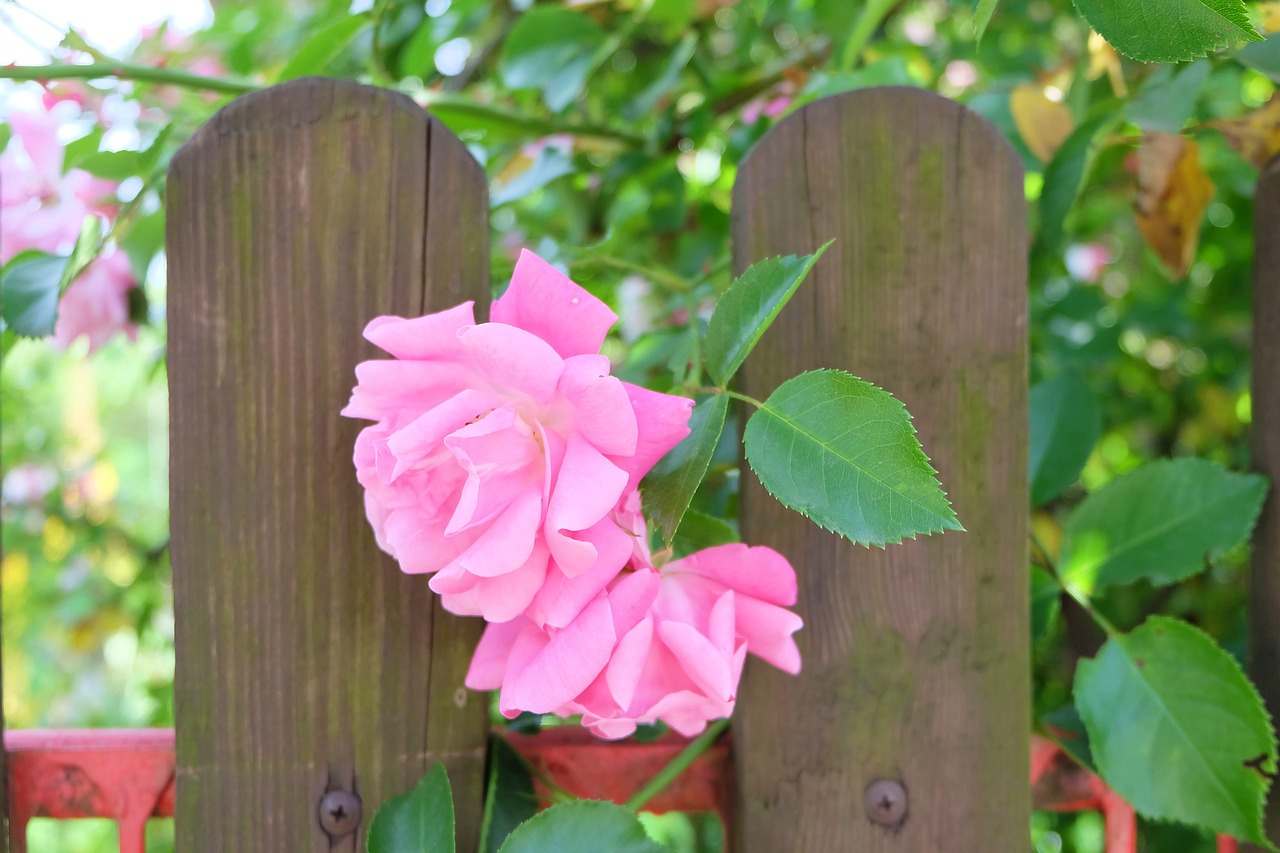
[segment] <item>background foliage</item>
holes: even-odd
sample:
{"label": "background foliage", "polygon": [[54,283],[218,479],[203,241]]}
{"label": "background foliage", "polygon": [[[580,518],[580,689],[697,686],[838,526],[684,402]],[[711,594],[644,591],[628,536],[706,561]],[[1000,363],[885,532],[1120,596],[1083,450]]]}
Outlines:
{"label": "background foliage", "polygon": [[[6,331],[0,381],[5,715],[10,727],[171,725],[172,637],[167,532],[163,223],[163,168],[176,148],[234,92],[318,72],[396,87],[428,107],[466,141],[491,178],[494,283],[506,281],[521,245],[564,267],[622,314],[622,336],[606,344],[621,377],[663,389],[698,382],[689,372],[715,297],[728,286],[728,212],[736,165],[768,127],[812,98],[870,85],[917,85],[957,98],[1005,132],[1024,160],[1034,239],[1030,250],[1034,527],[1041,563],[1070,558],[1071,509],[1115,479],[1154,459],[1194,455],[1234,469],[1248,468],[1249,286],[1253,193],[1258,167],[1280,148],[1274,80],[1280,79],[1280,35],[1243,45],[1247,32],[1217,52],[1183,51],[1180,63],[1148,64],[1123,57],[1080,17],[1112,4],[1035,0],[950,4],[941,0],[855,5],[845,0],[569,0],[562,1],[215,2],[201,31],[150,30],[120,55],[104,55],[89,33],[66,32],[52,59],[109,66],[119,75],[48,81],[47,92],[82,101],[82,110],[64,104],[67,164],[122,182],[120,220],[113,234],[145,284],[149,320],[135,344],[119,338],[87,358],[82,346],[62,354]],[[1124,631],[1159,613],[1185,618],[1242,660],[1245,640],[1243,547],[1234,541],[1207,562],[1157,583],[1139,571],[1093,593],[1096,610]],[[1078,662],[1100,651],[1108,637],[1074,600],[1037,581],[1035,659],[1037,719],[1072,726],[1070,693]],[[722,441],[681,528],[684,549],[731,539],[736,489],[736,451]],[[1102,843],[1098,819],[1037,814],[1031,842],[1037,851],[1096,851]],[[1212,850],[1207,834],[1171,823],[1143,825],[1145,850]],[[39,6],[0,0],[0,24],[18,33],[40,29]],[[1280,28],[1280,3],[1242,5],[1245,22],[1264,36]],[[79,828],[45,828],[47,849],[97,849]],[[698,824],[652,823],[681,849],[703,849]],[[46,88],[14,83],[1,90],[10,110],[38,102]],[[1153,46],[1118,33],[1114,43],[1141,57]]]}

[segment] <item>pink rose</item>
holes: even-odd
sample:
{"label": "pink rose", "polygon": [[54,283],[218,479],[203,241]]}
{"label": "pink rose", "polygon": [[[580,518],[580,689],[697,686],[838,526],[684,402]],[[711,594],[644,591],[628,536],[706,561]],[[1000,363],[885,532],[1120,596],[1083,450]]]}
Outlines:
{"label": "pink rose", "polygon": [[60,297],[53,339],[54,347],[64,349],[82,335],[87,336],[90,352],[101,346],[117,333],[123,333],[131,340],[136,340],[137,331],[129,316],[129,293],[137,284],[127,255],[112,249],[90,262]]}
{"label": "pink rose", "polygon": [[786,608],[797,601],[795,572],[783,556],[768,548],[735,544],[708,549],[656,569],[642,568],[619,577],[593,599],[570,624],[562,628],[540,626],[527,616],[488,626],[474,656],[466,682],[471,689],[500,689],[499,706],[508,717],[523,711],[583,716],[583,724],[602,737],[617,738],[632,734],[637,724],[661,720],[686,737],[698,734],[710,720],[731,715],[745,656],[749,652],[791,674],[800,671],[800,654],[792,636],[802,625],[802,620]]}
{"label": "pink rose", "polygon": [[[364,336],[396,358],[363,362],[357,368],[358,384],[343,415],[376,421],[358,435],[355,452],[356,475],[365,489],[366,513],[380,544],[408,573],[434,573],[431,583],[450,611],[505,623],[526,612],[546,585],[561,589],[581,577],[581,589],[600,590],[624,567],[633,552],[633,534],[614,521],[614,513],[654,463],[685,436],[692,401],[631,386],[610,375],[610,363],[597,351],[617,316],[603,303],[528,251],[521,253],[508,291],[492,305],[491,322],[476,324],[471,302],[414,320],[381,316],[367,326]],[[543,595],[538,621],[563,627],[579,614],[570,602],[591,600],[581,595]]]}
{"label": "pink rose", "polygon": [[14,138],[0,155],[0,264],[21,252],[31,249],[54,253],[69,251],[80,232],[84,219],[91,214],[107,215],[114,210],[116,185],[78,169],[62,174],[64,149],[57,139],[58,119],[51,113],[30,113],[14,112],[7,118]]}

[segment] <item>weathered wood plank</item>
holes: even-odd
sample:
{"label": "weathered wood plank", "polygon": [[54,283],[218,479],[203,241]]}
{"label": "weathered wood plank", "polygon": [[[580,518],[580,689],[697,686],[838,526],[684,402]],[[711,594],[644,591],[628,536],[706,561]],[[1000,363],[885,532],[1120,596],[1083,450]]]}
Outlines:
{"label": "weathered wood plank", "polygon": [[[219,113],[174,159],[169,178],[169,365],[171,385],[171,502],[177,644],[176,693],[179,850],[364,850],[364,827],[380,802],[411,787],[433,760],[445,761],[455,788],[462,850],[474,849],[478,833],[487,713],[485,698],[462,689],[462,673],[481,624],[443,614],[423,577],[406,577],[376,547],[349,458],[361,423],[337,416],[352,390],[356,363],[381,354],[359,336],[365,322],[379,314],[417,315],[470,297],[487,303],[487,207],[483,174],[450,133],[401,95],[342,82],[309,78],[241,98]],[[349,789],[363,798],[365,820],[357,833],[332,842],[317,822],[317,804],[330,789]]]}
{"label": "weathered wood plank", "polygon": [[[841,368],[885,387],[905,402],[967,532],[924,538],[880,551],[850,545],[782,508],[743,470],[742,523],[744,541],[773,546],[793,560],[799,574],[804,672],[796,679],[764,666],[748,666],[735,717],[738,777],[736,853],[871,851],[975,853],[1026,849],[1030,800],[1027,779],[1030,708],[1026,454],[1027,365],[1025,204],[1019,159],[994,128],[960,106],[919,89],[874,89],[821,100],[798,111],[766,136],[740,167],[733,201],[735,268],[769,255],[810,252],[829,239],[838,238],[744,367],[744,390],[761,400],[794,373],[820,367]],[[906,817],[893,829],[870,822],[863,804],[866,789],[879,779],[900,782],[908,797]]]}
{"label": "weathered wood plank", "polygon": [[[1250,587],[1251,673],[1274,720],[1280,716],[1280,500],[1275,489],[1280,482],[1280,158],[1261,173],[1255,197],[1255,251],[1253,271],[1252,452],[1254,469],[1270,478],[1272,488],[1265,501],[1254,535]],[[1280,842],[1280,795],[1273,783],[1266,816],[1267,835],[1273,843]],[[1261,847],[1246,847],[1261,852]]]}

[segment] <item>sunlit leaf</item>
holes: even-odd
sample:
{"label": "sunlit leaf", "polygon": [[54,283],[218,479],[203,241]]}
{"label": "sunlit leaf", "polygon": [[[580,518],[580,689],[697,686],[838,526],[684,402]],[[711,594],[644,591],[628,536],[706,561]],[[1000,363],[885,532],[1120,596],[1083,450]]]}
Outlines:
{"label": "sunlit leaf", "polygon": [[973,22],[976,40],[980,42],[985,32],[999,0],[975,0],[975,8]]}
{"label": "sunlit leaf", "polygon": [[1076,7],[1089,24],[1126,56],[1144,62],[1175,62],[1196,59],[1218,49],[1262,38],[1251,25],[1243,0],[1074,0]]}
{"label": "sunlit leaf", "polygon": [[505,41],[499,72],[505,85],[514,89],[537,88],[542,92],[544,101],[553,112],[559,112],[578,96],[584,85],[596,52],[606,40],[606,33],[586,15],[560,8],[539,6],[521,14]]}
{"label": "sunlit leaf", "polygon": [[825,528],[861,544],[881,546],[920,534],[962,529],[920,445],[905,407],[891,394],[849,374],[834,369],[803,373],[780,386],[748,421],[744,435],[746,458],[766,489],[781,502]]}
{"label": "sunlit leaf", "polygon": [[1154,616],[1132,632],[1111,637],[1094,659],[1079,662],[1075,683],[1075,701],[1087,729],[1094,760],[1103,779],[1135,809],[1148,818],[1179,821],[1268,846],[1260,820],[1270,778],[1276,767],[1276,741],[1260,697],[1235,660],[1206,634],[1180,620]]}
{"label": "sunlit leaf", "polygon": [[1261,475],[1233,473],[1206,459],[1185,458],[1152,462],[1114,480],[1089,496],[1074,510],[1066,521],[1060,566],[1064,578],[1085,592],[1144,579],[1156,585],[1173,583],[1203,570],[1207,556],[1217,555],[1247,540],[1269,485]]}
{"label": "sunlit leaf", "polygon": [[345,15],[315,33],[290,59],[277,75],[277,83],[322,72],[338,57],[369,23],[363,15]]}

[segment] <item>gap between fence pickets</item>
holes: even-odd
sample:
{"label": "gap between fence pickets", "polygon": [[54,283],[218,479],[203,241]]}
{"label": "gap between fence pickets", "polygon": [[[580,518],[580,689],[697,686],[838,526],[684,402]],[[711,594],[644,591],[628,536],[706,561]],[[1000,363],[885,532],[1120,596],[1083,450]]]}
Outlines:
{"label": "gap between fence pickets", "polygon": [[[84,729],[80,730],[11,730],[4,732],[10,799],[10,838],[14,853],[24,853],[26,826],[33,817],[113,819],[121,823],[120,853],[143,853],[146,820],[174,817],[174,733],[172,729]],[[577,795],[592,796],[581,788],[583,781],[614,786],[614,800],[620,803],[687,744],[674,736],[650,743],[601,741],[579,729],[558,729],[542,735],[507,735],[509,741],[525,759]],[[1136,852],[1136,817],[1133,810],[1092,773],[1076,764],[1052,741],[1033,736],[1031,780],[1036,809],[1063,812],[1102,811],[1107,824],[1107,853]],[[731,817],[721,803],[733,784],[729,738],[702,756],[662,795],[650,805],[651,811],[717,812],[723,821]],[[1224,837],[1218,840],[1218,853],[1237,853],[1238,843]],[[443,757],[426,752],[420,758]]]}

